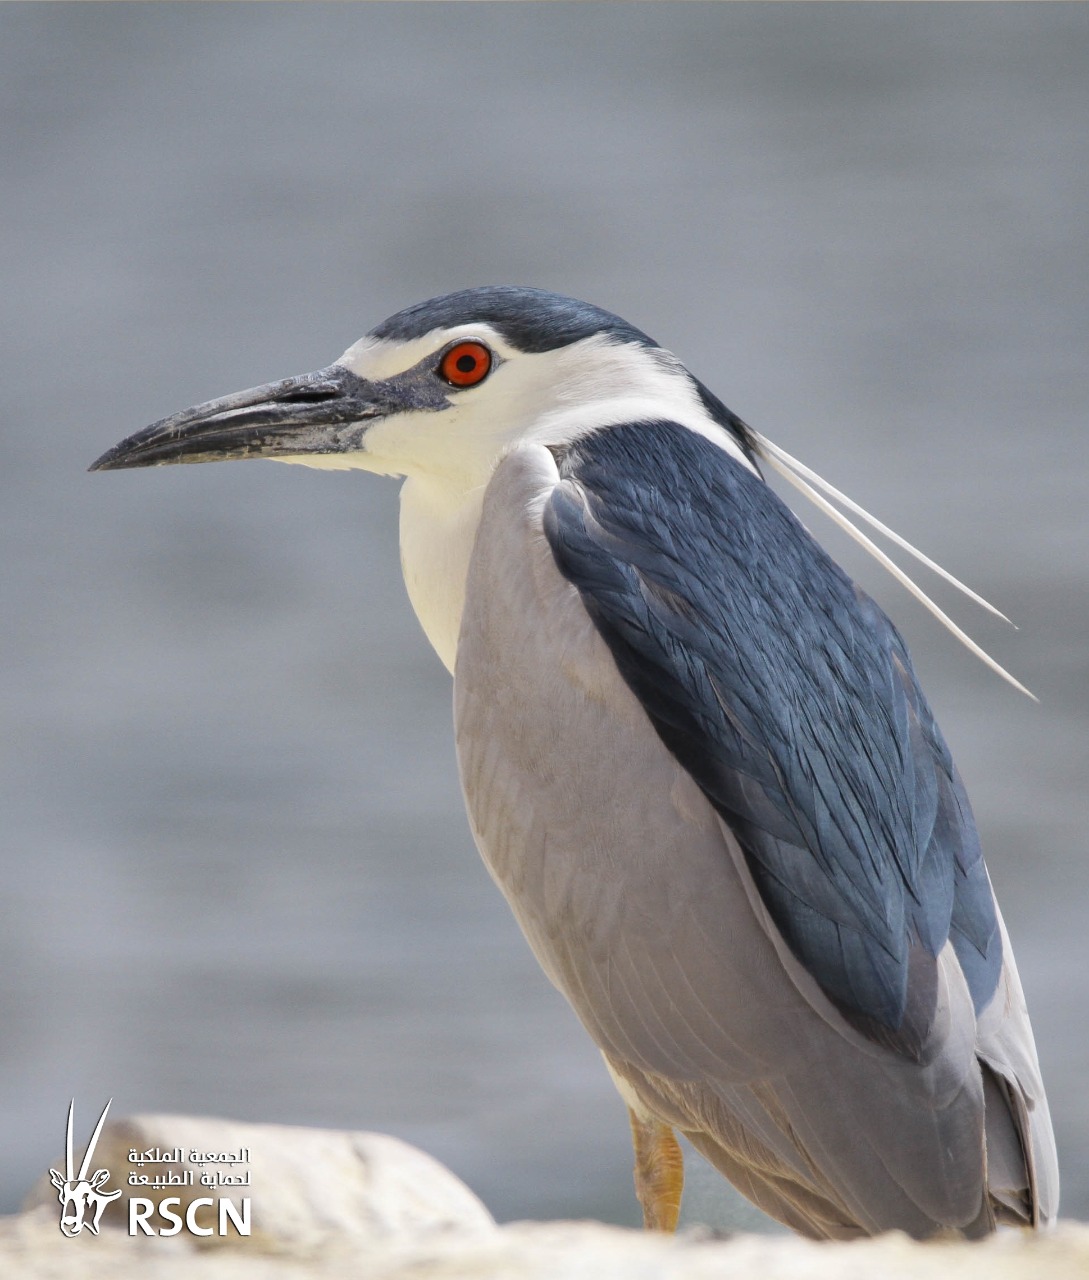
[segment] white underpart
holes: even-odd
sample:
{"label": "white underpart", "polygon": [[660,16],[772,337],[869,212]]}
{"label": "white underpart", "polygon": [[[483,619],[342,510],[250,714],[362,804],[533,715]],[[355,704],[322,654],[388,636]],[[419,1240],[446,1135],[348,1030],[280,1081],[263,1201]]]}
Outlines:
{"label": "white underpart", "polygon": [[673,421],[707,438],[750,470],[755,470],[733,437],[709,416],[689,375],[672,355],[597,335],[547,353],[524,353],[513,349],[489,325],[475,324],[437,331],[409,343],[364,338],[336,362],[368,380],[387,379],[438,353],[454,339],[476,337],[500,356],[492,375],[476,387],[448,391],[451,407],[443,411],[406,413],[379,420],[366,432],[363,452],[332,455],[301,455],[284,461],[334,468],[358,468],[406,478],[401,491],[400,538],[402,566],[409,597],[426,635],[446,667],[453,672],[468,569],[486,487],[498,462],[511,447],[528,443],[562,446],[606,425],[657,419]]}

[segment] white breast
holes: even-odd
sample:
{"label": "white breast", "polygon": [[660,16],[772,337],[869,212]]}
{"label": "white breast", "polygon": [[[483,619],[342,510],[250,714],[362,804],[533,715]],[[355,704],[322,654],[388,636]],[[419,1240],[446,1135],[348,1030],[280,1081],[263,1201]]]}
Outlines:
{"label": "white breast", "polygon": [[400,518],[400,545],[402,569],[410,600],[430,643],[449,672],[454,672],[467,573],[482,509],[484,486],[470,490],[448,487],[432,479],[414,476],[405,480],[401,493]]}

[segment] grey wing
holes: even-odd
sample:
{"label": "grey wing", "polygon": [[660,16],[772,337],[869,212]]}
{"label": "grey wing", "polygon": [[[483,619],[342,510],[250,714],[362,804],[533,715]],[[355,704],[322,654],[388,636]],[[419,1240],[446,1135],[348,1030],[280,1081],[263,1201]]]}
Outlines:
{"label": "grey wing", "polygon": [[[455,677],[458,755],[472,826],[482,853],[546,972],[568,999],[614,1069],[650,1110],[683,1131],[758,1204],[808,1234],[840,1236],[898,1227],[923,1236],[945,1225],[976,1233],[991,1224],[984,1169],[984,1081],[976,1061],[974,1001],[950,943],[938,956],[938,1000],[926,1052],[918,1062],[898,1055],[853,1027],[787,945],[769,914],[733,832],[657,734],[596,630],[575,587],[560,575],[542,528],[542,508],[560,479],[551,455],[544,448],[525,448],[503,461],[490,484],[470,570]],[[989,1086],[1010,1093],[1010,1081],[1038,1108],[1042,1094],[1027,1026],[996,1012],[991,1040],[1001,1061]],[[1011,1147],[1010,1182],[1018,1181]]]}
{"label": "grey wing", "polygon": [[998,919],[1006,959],[995,996],[978,1017],[976,1051],[982,1070],[987,1100],[986,1122],[989,1189],[1000,1219],[1017,1224],[1047,1225],[1057,1220],[1060,1185],[1056,1146],[1025,999],[1004,922],[999,911]]}

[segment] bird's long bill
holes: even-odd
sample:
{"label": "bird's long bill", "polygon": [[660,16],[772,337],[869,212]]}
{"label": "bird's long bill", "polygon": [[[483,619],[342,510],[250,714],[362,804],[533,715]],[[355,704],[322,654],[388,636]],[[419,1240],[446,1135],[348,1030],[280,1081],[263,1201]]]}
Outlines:
{"label": "bird's long bill", "polygon": [[369,422],[389,411],[380,387],[335,364],[325,369],[225,396],[162,419],[111,448],[89,467],[93,471],[259,457],[281,457],[313,453],[335,453],[359,450]]}

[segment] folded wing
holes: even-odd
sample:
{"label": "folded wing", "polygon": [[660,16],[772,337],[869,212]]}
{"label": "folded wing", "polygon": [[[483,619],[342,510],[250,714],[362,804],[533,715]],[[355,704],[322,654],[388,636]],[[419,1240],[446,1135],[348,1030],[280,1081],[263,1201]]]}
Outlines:
{"label": "folded wing", "polygon": [[[991,1213],[983,1193],[984,1082],[976,1058],[976,1022],[1005,980],[1002,933],[964,792],[892,623],[845,577],[757,477],[705,439],[669,423],[645,423],[598,432],[560,453],[524,448],[502,463],[489,489],[470,576],[456,675],[459,754],[471,817],[482,850],[548,973],[567,995],[615,1069],[659,1115],[689,1132],[731,1177],[780,1216],[818,1235],[899,1225],[920,1235],[944,1225],[985,1230]],[[1021,1097],[1043,1100],[1027,1020],[1005,1019],[999,1030],[1029,1044],[987,1097],[1003,1101],[1007,1154],[1025,1146],[1021,1183],[1038,1180]]]}

